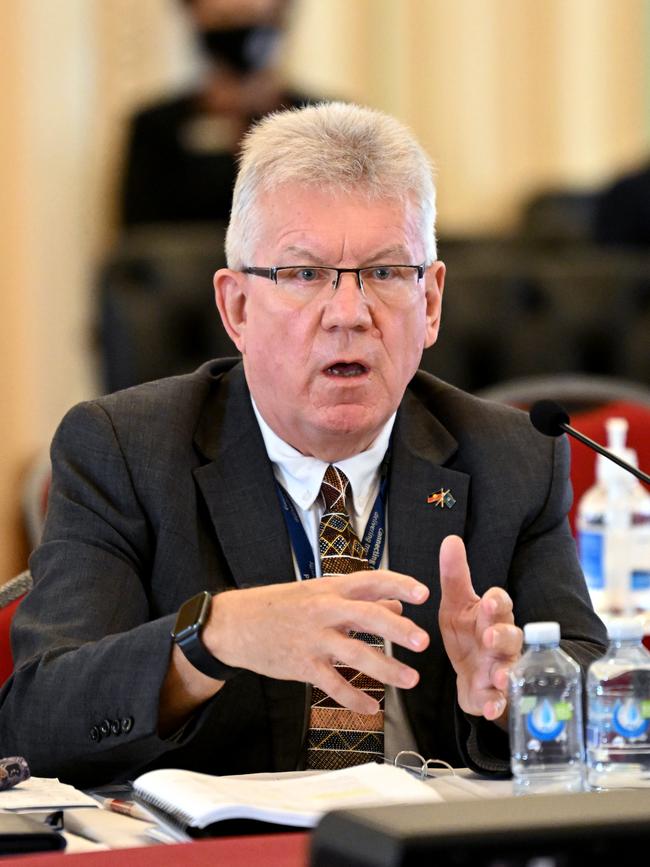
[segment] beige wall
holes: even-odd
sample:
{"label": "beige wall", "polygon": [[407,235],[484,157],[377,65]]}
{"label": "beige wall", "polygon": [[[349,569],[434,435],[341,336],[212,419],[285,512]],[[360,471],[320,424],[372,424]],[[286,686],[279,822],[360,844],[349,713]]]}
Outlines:
{"label": "beige wall", "polygon": [[20,110],[20,83],[16,80],[15,71],[18,65],[20,31],[18,25],[19,16],[12,4],[5,4],[0,10],[0,31],[4,34],[5,50],[0,53],[0,79],[3,89],[2,109],[0,113],[0,187],[2,198],[0,213],[0,334],[0,401],[3,423],[3,443],[0,453],[0,580],[8,577],[7,570],[17,565],[23,550],[17,505],[20,471],[37,439],[30,404],[30,396],[34,394],[36,373],[33,358],[24,349],[25,341],[29,345],[34,334],[30,314],[31,307],[20,291],[29,283],[27,250],[20,227],[28,220],[28,208],[22,193],[25,184],[24,143],[22,126],[17,120]]}
{"label": "beige wall", "polygon": [[[395,113],[414,128],[439,167],[440,225],[447,232],[497,231],[512,226],[524,195],[548,183],[587,185],[598,182],[650,150],[647,134],[647,0],[295,0],[296,18],[288,48],[288,72],[295,81],[319,94],[355,99]],[[25,546],[20,537],[20,496],[24,472],[33,456],[46,446],[60,417],[72,403],[97,392],[97,378],[92,343],[92,291],[97,259],[113,238],[113,201],[126,116],[137,102],[188,80],[196,70],[188,33],[179,16],[177,0],[24,0],[0,3],[2,101],[0,105],[0,274],[0,386],[4,439],[0,455],[0,583],[24,566]]]}
{"label": "beige wall", "polygon": [[184,33],[162,0],[139,0],[138,5],[124,0],[22,0],[18,3],[0,3],[0,29],[3,45],[0,62],[3,97],[0,106],[0,184],[3,206],[0,210],[1,287],[0,294],[0,402],[4,424],[4,442],[0,454],[0,584],[25,566],[26,544],[22,536],[20,499],[27,471],[36,456],[46,448],[60,418],[71,404],[97,393],[96,357],[93,348],[93,283],[96,261],[111,239],[114,177],[119,161],[121,130],[118,121],[135,103],[180,81],[192,70]]}
{"label": "beige wall", "polygon": [[428,149],[439,169],[440,223],[448,232],[495,231],[512,226],[524,195],[548,183],[588,185],[602,181],[621,166],[633,163],[650,149],[647,130],[650,97],[646,81],[649,50],[647,21],[649,0],[422,0],[303,0],[292,48],[291,71],[302,76],[316,90],[350,97],[393,112],[411,125]]}

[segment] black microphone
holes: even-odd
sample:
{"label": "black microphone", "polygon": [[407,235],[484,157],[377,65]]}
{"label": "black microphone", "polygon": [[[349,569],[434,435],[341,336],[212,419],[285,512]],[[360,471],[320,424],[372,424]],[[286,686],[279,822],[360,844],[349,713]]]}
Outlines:
{"label": "black microphone", "polygon": [[529,413],[531,422],[536,429],[544,435],[556,437],[565,432],[601,455],[607,458],[629,472],[646,484],[650,485],[650,476],[617,456],[598,443],[571,427],[569,413],[558,403],[551,400],[539,400],[532,406]]}

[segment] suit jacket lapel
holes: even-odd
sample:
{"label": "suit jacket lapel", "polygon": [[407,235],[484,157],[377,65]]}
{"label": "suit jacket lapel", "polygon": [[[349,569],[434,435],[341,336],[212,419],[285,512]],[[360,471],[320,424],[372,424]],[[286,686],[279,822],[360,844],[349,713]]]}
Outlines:
{"label": "suit jacket lapel", "polygon": [[253,410],[241,365],[237,365],[219,381],[215,396],[207,402],[195,434],[195,443],[208,462],[194,471],[195,479],[202,493],[236,584],[240,587],[294,581],[294,570],[289,537],[279,504],[273,472]]}
{"label": "suit jacket lapel", "polygon": [[[389,561],[391,569],[411,575],[430,587],[429,601],[421,606],[404,605],[404,613],[431,635],[431,648],[420,655],[398,646],[394,647],[395,657],[420,670],[421,680],[416,688],[401,693],[418,743],[427,743],[426,732],[421,731],[419,704],[431,699],[429,679],[440,675],[431,668],[432,649],[439,646],[438,612],[441,599],[439,577],[439,550],[442,540],[449,534],[464,535],[468,504],[469,476],[465,473],[443,466],[457,451],[457,442],[446,429],[408,390],[398,414],[394,432],[390,466],[388,506]],[[428,497],[442,490],[450,492],[456,501],[451,508],[428,503]]]}
{"label": "suit jacket lapel", "polygon": [[[439,598],[438,550],[444,537],[450,534],[462,535],[465,527],[469,481],[469,475],[442,465],[457,451],[457,443],[448,431],[407,391],[397,419],[393,437],[388,490],[388,523],[390,568],[414,576],[428,585],[432,592],[431,600],[434,605]],[[429,497],[442,490],[450,492],[456,502],[451,508],[428,502]]]}
{"label": "suit jacket lapel", "polygon": [[[242,368],[239,364],[215,384],[215,395],[208,402],[196,430],[195,443],[208,462],[194,471],[195,480],[203,496],[235,583],[240,587],[295,581],[295,576],[289,537],[280,508],[272,469],[252,407]],[[305,684],[262,677],[262,688],[265,694],[270,725],[274,767],[278,770],[292,770],[298,766],[302,749],[306,692]]]}

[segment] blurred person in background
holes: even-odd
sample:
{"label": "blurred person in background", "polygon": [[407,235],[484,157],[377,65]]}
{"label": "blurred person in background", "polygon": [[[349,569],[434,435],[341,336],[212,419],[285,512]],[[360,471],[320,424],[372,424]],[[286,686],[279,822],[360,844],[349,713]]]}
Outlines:
{"label": "blurred person in background", "polygon": [[646,164],[617,178],[602,192],[597,201],[595,223],[595,241],[602,244],[635,246],[639,248],[650,249],[650,160]]}
{"label": "blurred person in background", "polygon": [[290,0],[180,0],[190,17],[205,63],[202,80],[193,90],[162,100],[139,111],[131,121],[123,173],[120,208],[122,226],[138,224],[227,220],[236,173],[236,156],[242,137],[253,121],[271,111],[306,104],[310,98],[287,88],[278,68],[280,49],[291,5]]}

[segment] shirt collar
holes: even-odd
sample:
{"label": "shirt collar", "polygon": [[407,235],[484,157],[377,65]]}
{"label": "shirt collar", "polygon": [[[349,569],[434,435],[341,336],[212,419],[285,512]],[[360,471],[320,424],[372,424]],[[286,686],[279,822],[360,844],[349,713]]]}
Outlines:
{"label": "shirt collar", "polygon": [[[251,396],[252,406],[258,421],[268,456],[272,463],[276,479],[299,507],[306,510],[312,507],[319,495],[324,474],[328,466],[327,462],[302,454],[275,434],[263,418]],[[335,465],[343,471],[349,480],[353,496],[354,512],[361,516],[367,509],[370,497],[376,493],[376,484],[381,464],[387,451],[396,415],[395,412],[383,426],[375,440],[366,451],[341,461],[337,461]]]}

